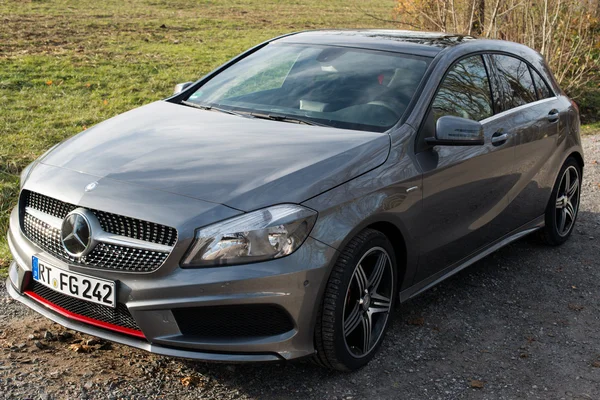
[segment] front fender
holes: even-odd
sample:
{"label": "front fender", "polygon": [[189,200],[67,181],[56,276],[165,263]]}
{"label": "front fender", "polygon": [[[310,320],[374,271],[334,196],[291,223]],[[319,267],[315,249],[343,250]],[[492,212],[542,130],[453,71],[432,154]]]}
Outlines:
{"label": "front fender", "polygon": [[393,228],[384,230],[395,249],[405,247],[404,268],[404,276],[401,282],[401,289],[410,286],[416,269],[419,250],[418,240],[412,235],[421,211],[422,194],[421,189],[421,173],[409,157],[405,156],[398,160],[390,159],[383,165],[359,177],[304,202],[303,205],[318,211],[319,217],[311,233],[311,237],[341,251],[356,234],[366,228],[384,224]]}

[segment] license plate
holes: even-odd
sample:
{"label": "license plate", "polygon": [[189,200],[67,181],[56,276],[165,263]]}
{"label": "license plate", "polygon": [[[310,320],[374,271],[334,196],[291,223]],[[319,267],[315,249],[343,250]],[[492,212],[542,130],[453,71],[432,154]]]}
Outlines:
{"label": "license plate", "polygon": [[44,261],[34,256],[32,260],[32,274],[34,280],[56,291],[69,296],[90,302],[116,308],[116,297],[115,282],[88,276],[63,270]]}

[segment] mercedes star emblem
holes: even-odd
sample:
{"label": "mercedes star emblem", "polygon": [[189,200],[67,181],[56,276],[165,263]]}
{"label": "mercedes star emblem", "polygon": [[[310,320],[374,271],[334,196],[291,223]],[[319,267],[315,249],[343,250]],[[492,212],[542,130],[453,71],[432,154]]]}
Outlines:
{"label": "mercedes star emblem", "polygon": [[98,182],[95,181],[87,185],[84,190],[86,191],[84,192],[90,192],[94,190],[98,186]]}
{"label": "mercedes star emblem", "polygon": [[93,227],[97,221],[95,215],[88,210],[82,208],[78,208],[67,215],[62,224],[61,233],[61,241],[66,252],[71,256],[75,258],[80,258],[88,254],[94,248]]}

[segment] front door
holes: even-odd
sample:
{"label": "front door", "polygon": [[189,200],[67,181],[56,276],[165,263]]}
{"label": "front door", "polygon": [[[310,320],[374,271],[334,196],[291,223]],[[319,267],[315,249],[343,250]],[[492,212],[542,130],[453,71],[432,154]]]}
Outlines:
{"label": "front door", "polygon": [[[514,155],[514,142],[512,121],[506,116],[496,115],[488,71],[484,58],[480,55],[474,55],[463,59],[453,65],[447,73],[433,101],[417,140],[417,159],[423,171],[423,211],[418,234],[421,250],[415,283],[431,276],[456,263],[501,236],[497,233],[505,228],[502,216],[508,205],[508,194],[517,178],[511,174]],[[483,124],[485,139],[484,145],[455,147],[447,146],[426,146],[424,138],[434,136],[436,120],[446,114],[479,121]]]}

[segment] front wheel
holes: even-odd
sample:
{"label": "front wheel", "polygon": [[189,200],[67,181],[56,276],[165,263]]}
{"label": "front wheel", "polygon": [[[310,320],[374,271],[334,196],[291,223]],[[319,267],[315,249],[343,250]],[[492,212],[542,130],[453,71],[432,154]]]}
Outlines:
{"label": "front wheel", "polygon": [[342,371],[351,371],[366,365],[373,357],[383,340],[386,330],[390,323],[397,290],[397,269],[393,249],[387,237],[379,231],[366,229],[353,238],[343,251],[335,265],[328,281],[316,326],[315,343],[317,350],[316,361],[323,366]]}
{"label": "front wheel", "polygon": [[581,168],[578,162],[574,158],[569,157],[561,169],[554,187],[552,193],[545,215],[545,226],[540,232],[541,239],[547,244],[554,246],[560,245],[567,241],[573,230],[579,210],[581,182]]}

